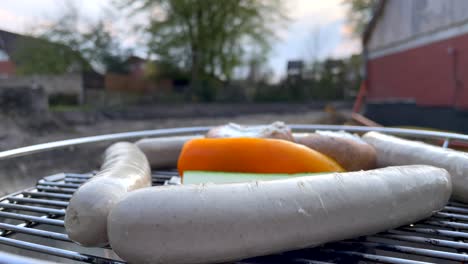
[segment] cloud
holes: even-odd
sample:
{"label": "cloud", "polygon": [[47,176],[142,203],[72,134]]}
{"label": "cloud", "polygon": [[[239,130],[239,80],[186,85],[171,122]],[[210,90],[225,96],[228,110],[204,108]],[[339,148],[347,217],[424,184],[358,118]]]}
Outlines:
{"label": "cloud", "polygon": [[0,8],[0,29],[22,34],[29,34],[34,33],[37,28],[44,25],[50,24],[50,21],[44,19],[40,19],[36,17],[19,14],[8,9]]}
{"label": "cloud", "polygon": [[327,24],[342,18],[345,16],[345,10],[342,5],[340,0],[315,1],[309,0],[294,0],[289,2],[289,9],[291,17],[295,19],[307,21],[311,24]]}
{"label": "cloud", "polygon": [[20,25],[23,25],[27,19],[23,16],[18,15],[4,9],[0,9],[0,21],[1,29],[17,32],[22,30]]}
{"label": "cloud", "polygon": [[348,56],[352,54],[355,54],[360,52],[362,48],[361,42],[359,38],[353,35],[353,32],[351,26],[343,22],[340,29],[340,41],[339,43],[334,49],[331,53],[331,56],[340,58]]}
{"label": "cloud", "polygon": [[359,40],[357,39],[350,39],[342,41],[341,41],[339,45],[332,51],[331,56],[337,58],[341,58],[346,57],[353,54],[359,53],[361,50],[361,44]]}
{"label": "cloud", "polygon": [[280,30],[278,34],[281,41],[275,43],[269,65],[274,69],[275,75],[277,77],[284,74],[287,60],[299,59],[310,61],[314,59],[323,59],[329,56],[336,57],[344,57],[360,51],[360,47],[359,40],[353,37],[351,29],[346,23],[346,6],[342,5],[342,0],[329,0],[325,1],[313,0],[292,0],[288,2],[287,9],[292,21],[286,29]]}

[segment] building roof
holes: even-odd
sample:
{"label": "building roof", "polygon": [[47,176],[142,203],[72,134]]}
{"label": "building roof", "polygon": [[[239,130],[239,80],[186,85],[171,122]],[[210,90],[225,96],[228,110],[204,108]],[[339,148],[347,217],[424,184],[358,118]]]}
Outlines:
{"label": "building roof", "polygon": [[14,52],[16,45],[16,43],[19,39],[25,37],[19,34],[3,30],[0,29],[0,49],[5,51],[10,57],[13,52]]}
{"label": "building roof", "polygon": [[384,11],[387,1],[388,0],[379,0],[373,12],[373,15],[370,21],[365,28],[363,33],[362,40],[363,46],[366,46],[367,43],[370,38],[379,18],[381,17]]}

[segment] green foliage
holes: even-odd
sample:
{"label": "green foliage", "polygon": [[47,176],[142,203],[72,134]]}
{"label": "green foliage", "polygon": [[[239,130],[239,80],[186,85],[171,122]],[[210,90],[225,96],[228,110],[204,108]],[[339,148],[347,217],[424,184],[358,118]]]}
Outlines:
{"label": "green foliage", "polygon": [[148,62],[146,66],[145,65],[147,78],[152,79],[157,81],[166,79],[181,80],[187,80],[191,77],[188,71],[180,68],[175,65],[171,62],[167,61],[159,61],[157,62]]}
{"label": "green foliage", "polygon": [[340,100],[352,98],[357,92],[361,79],[360,73],[361,61],[360,55],[353,55],[348,58],[342,59],[327,59],[323,61],[317,61],[306,70],[303,76],[291,76],[282,81],[279,85],[275,85],[257,84],[257,91],[254,100],[263,102],[288,101],[299,102],[325,100]]}
{"label": "green foliage", "polygon": [[310,96],[315,99],[326,99],[330,100],[335,99],[343,99],[352,96],[357,89],[361,80],[360,73],[360,55],[354,55],[344,59],[326,59],[325,61],[321,62],[316,65],[316,76],[313,81],[315,82],[312,90]]}
{"label": "green foliage", "polygon": [[42,74],[63,74],[78,69],[89,67],[89,66],[79,53],[75,52],[68,47],[60,44],[52,43],[45,39],[41,38],[33,38],[26,37],[18,39],[16,51],[11,55],[13,60],[17,65],[17,73],[21,75]]}
{"label": "green foliage", "polygon": [[163,60],[184,69],[189,69],[193,87],[200,86],[205,82],[211,82],[212,77],[226,82],[231,79],[235,68],[246,64],[254,56],[260,60],[265,59],[270,47],[270,43],[275,37],[274,29],[287,18],[282,12],[282,5],[281,0],[141,0],[122,0],[118,2],[124,8],[130,6],[134,12],[152,12],[151,20],[146,29],[149,36],[149,50]]}
{"label": "green foliage", "polygon": [[360,36],[364,31],[366,26],[370,21],[372,17],[374,9],[377,4],[379,0],[343,0],[344,4],[347,5],[348,9],[347,18],[353,28],[355,35]]}
{"label": "green foliage", "polygon": [[109,31],[105,29],[104,21],[100,21],[89,28],[88,31],[84,32],[77,38],[79,41],[79,50],[85,57],[99,68],[106,72],[120,73],[123,74],[128,73],[129,69],[127,67],[126,61],[131,55],[131,51],[129,50],[122,49],[117,41],[111,36]]}
{"label": "green foliage", "polygon": [[59,105],[65,106],[78,105],[79,103],[79,99],[77,95],[57,94],[49,96],[48,101],[49,105],[52,106],[61,106]]}

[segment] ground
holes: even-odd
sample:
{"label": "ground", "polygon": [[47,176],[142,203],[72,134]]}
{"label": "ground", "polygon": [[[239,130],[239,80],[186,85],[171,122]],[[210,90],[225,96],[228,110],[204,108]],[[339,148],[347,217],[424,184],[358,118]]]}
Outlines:
{"label": "ground", "polygon": [[[101,120],[85,124],[57,124],[57,122],[50,122],[50,126],[42,126],[41,131],[35,131],[33,126],[29,126],[10,118],[3,118],[3,128],[0,132],[0,144],[1,150],[5,150],[35,144],[73,138],[104,134],[142,130],[194,126],[208,126],[224,124],[230,122],[234,122],[242,124],[265,124],[279,120],[288,123],[314,124],[318,123],[337,124],[344,124],[347,111],[339,113],[319,110],[296,113],[270,114],[250,114],[226,117],[174,118],[162,118],[139,120]],[[98,168],[101,161],[100,156],[104,148],[110,144],[108,141],[104,143],[95,143],[55,150],[23,157],[0,161],[0,175],[3,179],[3,183],[0,189],[0,195],[31,186],[41,177],[55,173],[64,172],[86,172]]]}

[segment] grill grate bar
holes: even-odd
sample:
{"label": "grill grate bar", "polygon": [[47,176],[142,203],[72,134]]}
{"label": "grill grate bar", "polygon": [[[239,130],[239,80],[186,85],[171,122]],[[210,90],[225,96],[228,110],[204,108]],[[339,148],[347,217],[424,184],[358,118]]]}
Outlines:
{"label": "grill grate bar", "polygon": [[160,170],[153,172],[153,175],[166,175],[175,176],[179,176],[179,172],[176,170],[168,170],[166,171]]}
{"label": "grill grate bar", "polygon": [[328,249],[321,249],[320,251],[328,254],[337,255],[335,254],[342,255],[348,257],[362,259],[360,260],[374,261],[379,263],[398,264],[430,264],[429,262],[425,262],[405,259],[398,258],[379,255],[376,255],[365,253],[351,251],[347,251]]}
{"label": "grill grate bar", "polygon": [[73,194],[76,190],[77,189],[67,188],[50,187],[46,186],[38,185],[36,188],[39,190],[44,191],[58,193],[62,193]]}
{"label": "grill grate bar", "polygon": [[456,231],[445,230],[437,229],[423,228],[411,227],[405,227],[407,228],[402,228],[402,230],[407,231],[411,231],[411,232],[428,234],[437,235],[453,238],[461,238],[468,239],[468,233],[467,233]]}
{"label": "grill grate bar", "polygon": [[15,219],[20,220],[37,223],[59,226],[63,227],[64,225],[64,221],[62,220],[46,218],[47,217],[41,217],[28,215],[13,213],[0,211],[0,217],[11,219]]}
{"label": "grill grate bar", "polygon": [[66,188],[70,188],[74,189],[78,188],[81,184],[62,183],[60,183],[47,181],[41,180],[38,182],[40,185],[51,186],[62,187]]}
{"label": "grill grate bar", "polygon": [[48,198],[61,199],[66,200],[71,199],[72,195],[70,194],[51,193],[45,192],[36,192],[24,191],[26,192],[22,192],[23,196],[35,197]]}
{"label": "grill grate bar", "polygon": [[61,209],[56,209],[41,207],[24,205],[8,203],[0,203],[0,208],[17,210],[34,212],[43,213],[51,215],[64,216],[65,214],[65,210]]}
{"label": "grill grate bar", "polygon": [[152,180],[153,185],[160,185],[165,184],[163,183],[167,180]]}
{"label": "grill grate bar", "polygon": [[71,178],[73,179],[64,179],[64,182],[67,183],[73,183],[80,184],[80,185],[86,182],[88,180],[86,179],[77,179]]}
{"label": "grill grate bar", "polygon": [[[300,258],[296,258],[298,259],[293,259],[294,263],[312,264],[333,264],[332,262],[328,262],[312,260]],[[236,263],[239,264],[244,264],[244,262],[240,262],[242,263]]]}
{"label": "grill grate bar", "polygon": [[68,206],[68,202],[60,201],[49,200],[41,199],[30,198],[12,197],[8,197],[7,199],[12,202],[22,203],[35,204],[39,204],[53,206],[63,207],[67,207]]}
{"label": "grill grate bar", "polygon": [[465,208],[457,206],[446,206],[443,211],[453,213],[468,214],[468,208]]}
{"label": "grill grate bar", "polygon": [[435,220],[431,220],[424,223],[428,224],[433,225],[450,228],[457,229],[464,229],[468,230],[468,224],[456,222],[447,221]]}
{"label": "grill grate bar", "polygon": [[42,237],[58,240],[70,242],[71,241],[66,234],[59,233],[48,231],[32,228],[22,226],[18,225],[13,225],[4,223],[0,223],[0,229],[26,234]]}
{"label": "grill grate bar", "polygon": [[152,177],[153,181],[155,180],[166,181],[164,180],[169,180],[170,178],[178,176],[178,175],[153,175]]}
{"label": "grill grate bar", "polygon": [[83,179],[87,179],[91,178],[94,174],[93,173],[83,174],[70,173],[66,173],[65,176],[65,178],[74,178]]}
{"label": "grill grate bar", "polygon": [[436,217],[448,219],[452,219],[464,221],[468,221],[468,216],[466,215],[450,213],[438,212],[433,215]]}
{"label": "grill grate bar", "polygon": [[0,243],[3,244],[33,251],[66,258],[73,260],[86,262],[88,263],[113,264],[120,263],[124,264],[124,262],[93,256],[88,255],[79,253],[72,251],[51,247],[24,241],[4,237],[0,237]]}
{"label": "grill grate bar", "polygon": [[459,207],[468,208],[468,205],[466,204],[465,204],[458,202],[453,201],[449,201],[448,206],[452,206]]}
{"label": "grill grate bar", "polygon": [[422,256],[456,261],[467,262],[468,260],[468,255],[442,251],[428,249],[397,245],[373,242],[366,242],[346,241],[341,242],[337,242],[337,244],[344,245],[362,245],[367,247],[372,248],[403,253],[418,255]]}
{"label": "grill grate bar", "polygon": [[438,239],[422,237],[414,236],[402,235],[388,234],[384,234],[382,235],[378,235],[378,237],[386,238],[404,241],[411,242],[426,244],[430,244],[436,246],[452,248],[457,249],[468,249],[468,245],[467,243]]}

